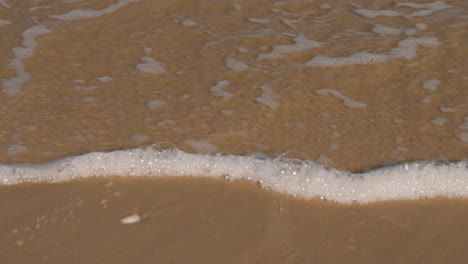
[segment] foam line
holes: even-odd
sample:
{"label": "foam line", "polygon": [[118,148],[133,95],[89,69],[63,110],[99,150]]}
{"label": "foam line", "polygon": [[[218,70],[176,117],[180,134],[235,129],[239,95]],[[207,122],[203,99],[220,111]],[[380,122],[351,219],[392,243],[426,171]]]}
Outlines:
{"label": "foam line", "polygon": [[56,182],[89,177],[124,176],[144,176],[148,177],[167,176],[183,176],[243,179],[260,183],[262,187],[283,193],[306,199],[317,198],[317,197],[342,203],[365,203],[388,200],[415,199],[437,197],[468,197],[468,160],[455,163],[411,163],[377,169],[361,173],[352,173],[322,166],[310,161],[299,162],[292,160],[261,158],[246,156],[228,155],[192,154],[177,150],[156,150],[150,147],[106,152],[94,152],[77,156],[68,157],[54,162],[42,164],[0,164],[0,184],[17,184],[23,182]]}
{"label": "foam line", "polygon": [[62,20],[67,20],[71,21],[76,20],[87,19],[99,17],[103,15],[109,14],[114,12],[121,8],[125,7],[131,3],[140,1],[142,0],[120,0],[116,3],[110,5],[103,9],[98,10],[92,9],[77,9],[63,14],[53,15],[49,15],[50,19],[51,18]]}
{"label": "foam line", "polygon": [[399,16],[407,18],[421,17],[430,15],[438,11],[454,7],[445,3],[445,1],[437,1],[430,3],[421,3],[423,4],[417,3],[408,2],[402,3],[397,3],[394,7],[407,7],[419,9],[424,9],[420,10],[407,14],[401,13],[397,11],[391,10],[378,10],[360,9],[354,10],[354,12],[368,18],[374,18],[380,16],[384,16],[395,17]]}
{"label": "foam line", "polygon": [[294,44],[284,45],[277,45],[273,46],[273,50],[269,53],[265,54],[259,54],[257,57],[258,60],[269,59],[276,59],[284,57],[288,55],[289,54],[296,53],[304,51],[315,48],[317,48],[322,47],[320,43],[316,41],[306,39],[305,37],[301,35],[294,38]]}
{"label": "foam line", "polygon": [[316,90],[316,93],[323,95],[329,94],[334,96],[342,100],[345,105],[349,107],[358,108],[367,108],[367,104],[359,102],[356,101],[350,98],[343,95],[339,92],[333,89],[318,89],[320,90]]}
{"label": "foam line", "polygon": [[409,37],[399,42],[397,47],[391,49],[388,54],[378,54],[365,51],[354,53],[347,57],[330,57],[323,55],[317,55],[306,63],[307,66],[320,67],[339,67],[353,65],[362,65],[380,63],[386,62],[388,59],[399,58],[411,59],[417,56],[417,46],[430,47],[435,47],[441,45],[437,38],[431,37],[421,37],[417,38]]}
{"label": "foam line", "polygon": [[6,79],[2,80],[3,85],[4,87],[2,91],[9,95],[14,95],[20,92],[23,84],[27,82],[30,78],[30,73],[26,72],[25,66],[23,60],[30,57],[34,55],[34,53],[37,43],[35,39],[37,36],[47,34],[52,31],[42,25],[36,25],[29,28],[22,33],[22,46],[14,47],[12,50],[15,57],[9,62],[9,67],[17,72],[16,77],[10,79]]}

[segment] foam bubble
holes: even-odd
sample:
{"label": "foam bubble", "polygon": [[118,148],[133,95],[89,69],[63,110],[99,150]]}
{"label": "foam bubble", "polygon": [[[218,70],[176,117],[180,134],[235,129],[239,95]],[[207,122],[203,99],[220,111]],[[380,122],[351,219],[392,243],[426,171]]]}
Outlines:
{"label": "foam bubble", "polygon": [[135,134],[130,137],[130,140],[140,143],[142,143],[149,140],[149,136],[144,135],[140,134]]}
{"label": "foam bubble", "polygon": [[190,27],[198,25],[199,24],[191,20],[186,19],[184,20],[180,23],[184,26],[188,26]]}
{"label": "foam bubble", "polygon": [[443,125],[447,120],[447,118],[442,117],[438,117],[433,119],[432,118],[431,123],[436,125],[439,126],[443,126]]}
{"label": "foam bubble", "polygon": [[437,1],[430,3],[421,3],[423,4],[417,3],[408,2],[400,3],[402,2],[396,4],[395,7],[408,7],[420,9],[426,9],[424,10],[420,10],[407,14],[392,10],[378,10],[360,9],[354,10],[354,12],[366,17],[370,18],[374,18],[380,16],[396,17],[399,16],[407,18],[426,16],[430,15],[438,11],[450,8],[453,6],[448,5],[443,1]]}
{"label": "foam bubble", "polygon": [[440,80],[433,78],[433,79],[425,81],[423,84],[423,88],[427,89],[431,91],[435,91],[436,90],[438,85],[440,84]]}
{"label": "foam bubble", "polygon": [[3,26],[10,24],[11,24],[11,21],[5,20],[4,20],[0,18],[0,27]]}
{"label": "foam bubble", "polygon": [[114,12],[121,8],[125,7],[131,3],[140,1],[142,0],[118,0],[116,4],[112,4],[103,9],[98,10],[90,9],[77,9],[63,14],[53,15],[49,15],[50,19],[51,18],[62,20],[72,20],[70,21],[76,20],[87,19],[99,17],[103,15],[109,14]]}
{"label": "foam bubble", "polygon": [[456,112],[456,109],[448,107],[441,107],[438,109],[442,112],[447,113]]}
{"label": "foam bubble", "polygon": [[[148,177],[167,176],[183,176],[243,179],[258,183],[265,188],[306,199],[319,198],[345,203],[365,203],[388,200],[416,199],[438,197],[468,197],[468,161],[462,161],[455,163],[439,163],[415,162],[371,170],[361,173],[352,173],[331,168],[326,168],[311,161],[302,161],[283,159],[258,158],[249,156],[194,154],[187,153],[177,150],[156,150],[152,148],[139,148],[108,152],[95,152],[77,156],[68,157],[54,162],[42,164],[0,164],[0,183],[7,184],[43,181],[53,182],[90,177],[127,176],[144,176]],[[464,133],[465,141],[468,143],[468,133]]]}
{"label": "foam bubble", "polygon": [[0,0],[0,5],[5,8],[10,8],[10,5],[9,5],[7,0]]}
{"label": "foam bubble", "polygon": [[281,58],[289,54],[296,53],[312,49],[321,47],[320,43],[316,41],[306,39],[305,37],[301,35],[294,38],[294,44],[286,45],[277,45],[273,46],[273,50],[270,53],[266,54],[259,54],[257,57],[258,60],[267,59],[274,59]]}
{"label": "foam bubble", "polygon": [[98,87],[96,86],[75,86],[74,88],[75,90],[84,91],[91,91],[96,89]]}
{"label": "foam bubble", "polygon": [[276,100],[275,102],[275,98],[279,97],[272,89],[269,85],[264,85],[259,88],[262,89],[262,93],[260,97],[255,98],[254,100],[267,106],[272,109],[278,108],[279,104]]}
{"label": "foam bubble", "polygon": [[468,116],[466,116],[465,118],[464,116],[464,121],[463,123],[459,125],[459,128],[463,130],[468,130]]}
{"label": "foam bubble", "polygon": [[248,18],[248,21],[254,23],[266,24],[272,22],[268,19],[260,18]]}
{"label": "foam bubble", "polygon": [[217,151],[218,151],[218,147],[215,145],[209,142],[209,140],[186,140],[183,142],[187,144],[190,146],[198,153],[213,153]]}
{"label": "foam bubble", "polygon": [[8,147],[7,152],[8,155],[14,155],[25,152],[29,149],[25,146],[14,144],[13,144]]}
{"label": "foam bubble", "polygon": [[379,34],[384,35],[398,35],[402,33],[403,31],[403,30],[395,28],[385,26],[377,24],[373,27],[372,31]]}
{"label": "foam bubble", "polygon": [[154,74],[161,74],[166,72],[166,71],[161,62],[153,58],[148,56],[145,56],[140,59],[145,62],[143,63],[137,64],[136,67],[139,70],[145,73]]}
{"label": "foam bubble", "polygon": [[423,23],[419,23],[415,25],[418,30],[424,30],[428,28],[427,24]]}
{"label": "foam bubble", "polygon": [[411,59],[415,57],[417,53],[416,52],[418,46],[429,47],[435,47],[441,44],[435,37],[424,37],[414,38],[410,37],[399,42],[397,47],[390,50],[389,54],[380,54],[370,53],[366,51],[355,53],[347,57],[330,57],[323,55],[317,55],[306,63],[307,66],[324,67],[339,67],[353,65],[360,65],[380,63],[386,62],[388,59],[399,58]]}
{"label": "foam bubble", "polygon": [[97,80],[102,83],[112,82],[110,81],[114,80],[110,77],[108,76],[101,76],[103,77],[98,77]]}
{"label": "foam bubble", "polygon": [[94,97],[90,96],[86,96],[81,99],[85,102],[92,102],[96,99]]}
{"label": "foam bubble", "polygon": [[152,100],[148,101],[147,105],[149,105],[147,106],[153,109],[155,109],[159,107],[168,104],[165,101],[157,99]]}
{"label": "foam bubble", "polygon": [[359,52],[355,53],[348,57],[330,57],[322,55],[318,55],[313,58],[306,63],[307,66],[336,67],[339,67],[358,64],[359,65],[378,63],[386,62],[389,56],[379,54],[375,54],[366,52]]}
{"label": "foam bubble", "polygon": [[466,132],[462,132],[458,134],[457,137],[463,142],[468,144],[468,133]]}
{"label": "foam bubble", "polygon": [[248,49],[244,47],[239,47],[238,50],[240,53],[247,53],[248,51]]}
{"label": "foam bubble", "polygon": [[234,96],[230,93],[224,91],[223,88],[227,87],[230,83],[231,82],[227,80],[223,80],[221,81],[220,81],[215,85],[210,88],[214,95],[223,97],[223,100],[227,100]]}
{"label": "foam bubble", "polygon": [[333,89],[318,89],[320,90],[316,90],[316,93],[323,95],[329,94],[334,96],[342,100],[345,105],[349,107],[358,108],[367,108],[367,104],[355,101],[350,98],[343,95],[339,92]]}
{"label": "foam bubble", "polygon": [[225,60],[226,66],[226,67],[233,71],[234,71],[238,72],[247,70],[250,68],[244,63],[239,61],[232,58],[228,58]]}

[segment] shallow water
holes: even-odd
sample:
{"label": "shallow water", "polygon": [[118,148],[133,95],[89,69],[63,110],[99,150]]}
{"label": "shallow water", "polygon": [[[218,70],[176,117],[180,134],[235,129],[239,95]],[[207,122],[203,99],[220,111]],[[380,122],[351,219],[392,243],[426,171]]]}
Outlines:
{"label": "shallow water", "polygon": [[243,156],[253,154],[273,158],[285,152],[287,157],[312,160],[320,164],[346,170],[356,171],[413,161],[459,161],[468,158],[468,110],[467,31],[468,6],[460,1],[413,2],[393,1],[336,1],[138,1],[131,0],[85,1],[8,1],[0,1],[0,31],[2,38],[0,49],[0,115],[0,158],[4,163],[43,162],[78,153],[146,146],[165,141],[184,151],[199,153],[229,153]]}

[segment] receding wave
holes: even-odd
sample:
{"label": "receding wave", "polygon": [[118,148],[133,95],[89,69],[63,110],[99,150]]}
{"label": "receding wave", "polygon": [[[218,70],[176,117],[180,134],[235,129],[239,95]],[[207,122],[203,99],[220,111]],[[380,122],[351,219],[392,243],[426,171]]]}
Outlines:
{"label": "receding wave", "polygon": [[263,157],[216,154],[194,154],[175,149],[158,149],[151,147],[103,152],[94,152],[68,157],[48,163],[38,164],[0,164],[0,184],[16,184],[24,182],[57,182],[90,177],[123,176],[127,177],[136,176],[150,177],[165,176],[181,176],[226,178],[232,180],[241,179],[257,182],[264,188],[306,199],[319,198],[344,203],[365,203],[388,200],[416,199],[438,197],[459,198],[468,197],[468,160],[454,163],[424,162],[409,163],[375,169],[360,173],[354,173],[325,167],[312,162],[281,157],[275,159]]}

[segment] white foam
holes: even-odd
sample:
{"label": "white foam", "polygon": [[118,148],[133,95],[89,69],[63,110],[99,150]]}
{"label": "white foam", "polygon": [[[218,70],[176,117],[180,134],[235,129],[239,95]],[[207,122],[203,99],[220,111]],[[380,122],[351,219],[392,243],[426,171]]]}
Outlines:
{"label": "white foam", "polygon": [[274,59],[281,58],[289,54],[296,53],[312,49],[321,47],[320,43],[316,41],[306,39],[304,36],[301,35],[294,38],[294,44],[284,45],[277,45],[273,46],[273,50],[269,53],[265,54],[259,54],[257,57],[258,60],[267,59]]}
{"label": "white foam", "polygon": [[269,85],[264,85],[259,88],[262,89],[262,93],[260,97],[255,98],[254,100],[267,106],[272,109],[274,109],[278,107],[279,105],[279,103],[274,99],[279,97],[272,89]]}
{"label": "white foam", "polygon": [[148,56],[145,56],[140,59],[145,62],[143,63],[138,64],[137,63],[136,68],[142,72],[152,74],[161,74],[166,72],[165,68],[163,66],[162,62],[158,61],[157,60],[153,58]]}
{"label": "white foam", "polygon": [[443,126],[443,125],[447,120],[447,118],[442,117],[438,117],[433,119],[432,118],[431,123],[436,125],[439,126]]}
{"label": "white foam", "polygon": [[14,155],[25,152],[29,149],[25,146],[20,145],[16,144],[13,144],[8,147],[7,152],[8,155]]}
{"label": "white foam", "polygon": [[426,80],[423,84],[423,88],[427,89],[431,91],[435,91],[436,90],[438,85],[440,84],[440,80],[433,78],[434,79]]}
{"label": "white foam", "polygon": [[358,102],[348,97],[333,89],[318,89],[320,90],[316,90],[316,93],[323,95],[329,94],[334,96],[342,100],[345,105],[349,107],[358,108],[367,108],[367,104],[360,102]]}
{"label": "white foam", "polygon": [[239,61],[232,58],[228,58],[225,60],[226,66],[226,67],[233,71],[237,72],[244,71],[249,69],[249,65],[248,67],[245,63]]}
{"label": "white foam", "polygon": [[94,85],[95,86],[75,86],[74,88],[75,90],[84,91],[91,91],[96,89],[98,87]]}
{"label": "white foam", "polygon": [[463,123],[459,125],[459,128],[463,130],[468,130],[468,116],[466,117],[464,117],[464,121]]}
{"label": "white foam", "polygon": [[266,24],[271,22],[271,20],[262,18],[248,18],[248,21],[254,23]]}
{"label": "white foam", "polygon": [[144,135],[140,134],[135,134],[130,137],[130,140],[140,143],[142,143],[149,140],[149,136]]}
{"label": "white foam", "polygon": [[9,95],[14,95],[20,92],[23,84],[27,82],[30,78],[30,73],[26,72],[25,66],[23,60],[30,57],[34,55],[34,53],[37,43],[35,39],[37,36],[47,34],[51,32],[51,31],[43,25],[36,25],[29,28],[22,33],[22,46],[14,47],[12,50],[14,55],[14,59],[10,60],[9,67],[17,72],[17,76],[10,79],[6,79],[2,80],[4,87],[2,91]]}
{"label": "white foam", "polygon": [[110,77],[108,76],[101,76],[103,77],[98,77],[97,80],[102,83],[112,82],[110,81],[114,80]]}
{"label": "white foam", "polygon": [[439,109],[441,112],[448,113],[456,112],[456,109],[448,107],[440,107]]}
{"label": "white foam", "polygon": [[462,132],[458,134],[457,137],[463,142],[468,144],[468,132]]}
{"label": "white foam", "polygon": [[411,18],[431,15],[432,14],[438,11],[454,7],[447,4],[443,1],[437,1],[430,3],[421,3],[423,4],[408,2],[400,2],[395,5],[395,7],[409,7],[419,9],[423,9],[425,10],[420,10],[407,14],[402,13],[394,10],[378,10],[360,9],[354,10],[354,12],[366,17],[370,18],[374,18],[380,16],[384,16],[395,17],[399,16],[407,18]]}
{"label": "white foam", "polygon": [[180,23],[184,26],[188,26],[190,27],[198,25],[199,24],[191,20],[186,19],[184,20]]}
{"label": "white foam", "polygon": [[239,47],[238,50],[240,53],[247,53],[248,51],[248,49],[244,47]]}
{"label": "white foam", "polygon": [[399,58],[412,59],[418,54],[416,53],[418,46],[429,47],[435,47],[441,44],[435,37],[423,37],[415,38],[409,37],[399,42],[397,47],[391,49],[388,54],[378,54],[365,51],[355,53],[347,57],[330,57],[323,55],[317,55],[306,63],[307,66],[322,67],[339,67],[353,65],[360,65],[380,63],[386,62],[388,59]]}
{"label": "white foam", "polygon": [[377,24],[373,27],[372,31],[379,34],[384,35],[398,35],[402,33],[403,31],[403,30],[395,28],[385,26]]}
{"label": "white foam", "polygon": [[227,100],[234,96],[232,94],[225,91],[222,89],[230,85],[230,81],[226,80],[221,80],[223,81],[220,81],[215,85],[210,88],[210,89],[213,93],[215,96],[219,96],[223,97],[223,100]]}
{"label": "white foam", "polygon": [[[364,203],[388,200],[415,199],[437,197],[468,197],[468,161],[462,161],[455,163],[433,163],[421,162],[404,164],[372,170],[361,173],[352,173],[324,167],[311,161],[300,161],[281,158],[272,159],[266,158],[256,158],[251,156],[191,154],[176,150],[156,150],[152,148],[139,148],[108,152],[95,152],[77,156],[68,157],[54,162],[42,164],[0,164],[0,184],[16,184],[22,182],[35,182],[42,181],[55,182],[88,177],[127,176],[144,176],[148,177],[167,176],[183,176],[243,179],[258,183],[265,188],[306,199],[319,198],[345,203]],[[468,143],[468,133],[465,133],[466,141]]]}
{"label": "white foam", "polygon": [[10,24],[11,24],[11,21],[5,20],[4,20],[0,18],[0,27],[3,26]]}
{"label": "white foam", "polygon": [[153,100],[148,101],[147,105],[152,109],[155,109],[159,107],[168,104],[165,101],[157,99],[153,99]]}
{"label": "white foam", "polygon": [[416,27],[416,29],[420,30],[424,30],[428,28],[427,24],[423,23],[419,23],[415,25]]}
{"label": "white foam", "polygon": [[8,4],[8,0],[0,0],[0,6],[4,7],[5,8],[10,8],[10,5]]}
{"label": "white foam", "polygon": [[92,102],[96,99],[94,97],[90,96],[86,96],[81,99],[85,102]]}
{"label": "white foam", "polygon": [[192,147],[194,151],[195,151],[198,153],[213,153],[217,151],[218,151],[218,147],[215,145],[209,142],[209,140],[193,140],[189,139],[191,140],[185,140],[184,143],[185,143]]}
{"label": "white foam", "polygon": [[77,9],[63,14],[53,15],[49,15],[50,19],[51,18],[62,20],[77,20],[94,18],[99,17],[103,15],[109,14],[114,12],[121,8],[125,7],[131,3],[140,1],[142,0],[118,0],[116,4],[112,4],[103,9],[98,10],[92,9]]}

